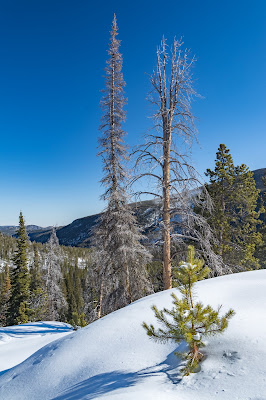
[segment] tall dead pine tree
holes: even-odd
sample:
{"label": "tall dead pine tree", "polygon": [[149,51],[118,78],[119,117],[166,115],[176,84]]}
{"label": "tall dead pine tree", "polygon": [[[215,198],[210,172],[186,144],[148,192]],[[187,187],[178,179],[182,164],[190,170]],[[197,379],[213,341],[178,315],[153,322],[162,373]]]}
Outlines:
{"label": "tall dead pine tree", "polygon": [[[175,40],[169,55],[165,38],[163,38],[161,45],[157,50],[157,63],[156,68],[150,78],[152,89],[149,99],[154,109],[155,133],[146,135],[146,143],[138,148],[134,153],[137,157],[136,164],[140,168],[141,172],[132,182],[144,177],[149,177],[156,180],[156,188],[142,193],[158,196],[162,203],[162,227],[164,288],[168,289],[172,287],[171,266],[171,255],[173,224],[178,221],[179,226],[175,231],[175,237],[179,242],[191,240],[204,243],[209,250],[207,226],[204,220],[195,214],[191,205],[199,200],[202,195],[191,198],[192,189],[196,190],[201,185],[196,171],[190,161],[191,146],[197,132],[194,123],[194,117],[191,110],[191,101],[197,95],[193,87],[191,68],[195,61],[194,57],[190,59],[188,50],[182,51],[182,41]],[[208,207],[208,200],[204,204]]]}
{"label": "tall dead pine tree", "polygon": [[99,140],[100,156],[102,156],[104,177],[101,181],[106,190],[102,197],[107,203],[107,207],[100,219],[94,231],[94,243],[98,249],[101,287],[98,317],[114,310],[120,308],[142,296],[148,292],[145,268],[149,255],[140,241],[142,236],[136,224],[136,219],[127,203],[126,183],[127,177],[124,165],[127,159],[127,151],[123,140],[126,133],[122,128],[122,124],[125,120],[125,112],[123,108],[126,102],[123,89],[125,85],[122,72],[122,57],[119,51],[120,42],[117,38],[118,31],[116,17],[114,16],[108,53],[109,57],[105,70],[106,74],[104,94],[101,103],[103,114],[100,128],[102,134]]}

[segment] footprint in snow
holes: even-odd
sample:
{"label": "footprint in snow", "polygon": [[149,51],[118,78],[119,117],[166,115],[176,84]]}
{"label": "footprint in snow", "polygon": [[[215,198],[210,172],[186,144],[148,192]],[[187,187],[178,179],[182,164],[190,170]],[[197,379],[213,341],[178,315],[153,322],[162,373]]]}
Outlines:
{"label": "footprint in snow", "polygon": [[223,357],[227,360],[232,363],[237,361],[238,360],[242,358],[239,356],[237,351],[224,351],[223,353]]}

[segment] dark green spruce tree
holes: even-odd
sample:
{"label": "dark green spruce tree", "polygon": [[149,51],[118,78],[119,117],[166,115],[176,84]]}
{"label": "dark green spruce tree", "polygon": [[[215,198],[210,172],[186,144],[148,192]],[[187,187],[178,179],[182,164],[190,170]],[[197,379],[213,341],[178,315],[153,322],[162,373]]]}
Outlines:
{"label": "dark green spruce tree", "polygon": [[250,269],[259,267],[259,262],[254,255],[256,247],[261,243],[261,234],[257,232],[257,227],[261,223],[259,219],[260,211],[257,206],[259,192],[256,188],[255,180],[252,173],[244,163],[235,167],[233,161],[230,151],[224,144],[220,144],[216,157],[214,170],[207,169],[206,174],[209,178],[210,183],[206,186],[213,202],[213,212],[208,221],[216,235],[218,242],[216,248],[216,252],[222,257],[225,264],[234,269]]}
{"label": "dark green spruce tree", "polygon": [[143,326],[150,337],[159,342],[164,342],[170,340],[180,343],[184,339],[187,343],[188,347],[187,351],[174,353],[185,361],[181,371],[182,375],[188,375],[192,372],[196,372],[203,355],[200,350],[204,345],[203,338],[213,336],[224,332],[228,325],[229,319],[234,315],[234,311],[230,309],[226,312],[224,316],[220,316],[220,306],[216,311],[208,304],[205,308],[201,302],[196,302],[194,288],[194,284],[198,281],[203,279],[208,275],[210,271],[208,267],[203,267],[204,262],[199,259],[195,259],[195,251],[193,246],[188,246],[188,255],[187,262],[182,262],[179,268],[176,270],[175,275],[180,284],[179,289],[182,295],[181,300],[172,292],[173,303],[174,307],[170,310],[166,309],[160,310],[154,305],[152,308],[160,327],[157,329],[152,325],[148,325],[144,321]]}
{"label": "dark green spruce tree", "polygon": [[84,302],[82,290],[82,279],[84,271],[78,267],[78,261],[76,258],[75,266],[69,265],[64,275],[64,279],[66,292],[66,298],[68,306],[67,317],[67,321],[75,327],[80,326],[82,327],[86,325],[84,310]]}
{"label": "dark green spruce tree", "polygon": [[11,291],[10,271],[8,265],[5,265],[4,272],[3,271],[4,277],[3,282],[1,286],[0,297],[0,325],[2,326],[6,326],[7,324],[8,307]]}
{"label": "dark green spruce tree", "polygon": [[212,215],[209,219],[209,223],[215,231],[219,244],[215,250],[224,258],[230,247],[231,241],[230,231],[231,213],[231,208],[233,201],[234,164],[230,151],[223,143],[218,147],[218,152],[216,153],[215,168],[214,170],[207,169],[205,174],[209,177],[210,183],[207,187],[209,193],[213,201],[213,207],[214,207]]}
{"label": "dark green spruce tree", "polygon": [[29,305],[30,292],[29,288],[30,282],[30,278],[27,263],[28,265],[27,255],[28,243],[28,239],[26,229],[22,212],[20,212],[19,221],[19,228],[17,234],[17,250],[14,257],[14,268],[11,272],[11,294],[9,304],[8,317],[8,321],[9,325],[28,323],[31,313]]}

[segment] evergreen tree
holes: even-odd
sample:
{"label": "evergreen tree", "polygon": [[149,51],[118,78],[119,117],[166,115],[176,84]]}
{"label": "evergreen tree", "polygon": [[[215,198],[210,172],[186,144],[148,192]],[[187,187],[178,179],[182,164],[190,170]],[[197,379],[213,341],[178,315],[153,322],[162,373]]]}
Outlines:
{"label": "evergreen tree", "polygon": [[221,144],[216,155],[215,166],[215,170],[207,169],[206,176],[210,177],[210,184],[206,187],[213,201],[213,213],[209,220],[210,225],[215,232],[218,240],[218,244],[216,248],[217,253],[222,256],[225,263],[231,267],[246,268],[259,268],[258,260],[254,257],[255,247],[261,243],[261,236],[257,231],[257,227],[260,223],[259,218],[260,210],[256,210],[259,191],[256,188],[255,181],[252,173],[245,164],[235,167],[233,161],[230,151],[224,144]]}
{"label": "evergreen tree", "polygon": [[229,319],[235,314],[231,308],[224,316],[219,316],[220,307],[216,310],[212,309],[210,305],[204,307],[201,302],[196,302],[193,287],[196,282],[206,277],[210,271],[207,267],[203,268],[203,260],[195,259],[193,246],[188,246],[188,262],[183,262],[175,273],[180,285],[179,289],[182,295],[181,300],[173,293],[171,294],[174,306],[172,310],[164,309],[159,311],[155,304],[152,308],[159,323],[162,327],[157,329],[152,325],[148,326],[144,321],[143,326],[150,337],[160,342],[172,340],[178,343],[183,340],[187,341],[188,348],[188,352],[177,352],[175,354],[185,360],[185,365],[181,371],[184,375],[188,375],[192,372],[196,372],[199,364],[203,357],[200,348],[204,346],[203,338],[221,333],[227,328]]}
{"label": "evergreen tree", "polygon": [[19,324],[28,322],[31,311],[29,307],[29,300],[30,294],[29,287],[30,281],[27,263],[28,262],[27,258],[28,240],[27,234],[23,217],[22,212],[20,212],[19,223],[19,228],[17,234],[17,250],[14,259],[14,268],[11,272],[11,293],[9,305],[8,318],[8,322],[10,325],[15,324]]}
{"label": "evergreen tree", "polygon": [[10,267],[13,263],[13,259],[14,253],[16,251],[17,243],[15,238],[0,233],[0,256],[1,260],[5,260],[5,261]]}
{"label": "evergreen tree", "polygon": [[[69,247],[59,246],[57,240],[56,253],[59,267],[63,275],[59,280],[58,285],[60,298],[62,293],[63,298],[68,299],[69,303],[64,306],[59,311],[59,318],[65,322],[75,318],[66,313],[72,307],[74,312],[76,311],[72,306],[71,300],[64,285],[65,278],[67,280],[68,271],[72,268],[71,278],[77,290],[74,296],[74,301],[77,302],[79,323],[78,325],[84,324],[84,319],[90,323],[97,318],[97,312],[95,311],[98,301],[99,284],[96,265],[93,260],[94,250],[86,248]],[[30,260],[29,265],[29,276],[30,280],[29,287],[30,294],[29,303],[31,311],[29,317],[30,321],[54,319],[48,308],[48,302],[46,289],[47,275],[50,257],[47,244],[35,243],[28,242],[27,257]],[[12,274],[14,266],[13,260],[17,244],[17,239],[9,236],[0,234],[0,256],[3,267],[0,273],[0,304],[1,302],[1,292],[4,290],[6,277],[5,269],[8,265]],[[1,303],[0,305],[0,319],[1,317]],[[50,274],[53,275],[53,267]],[[84,312],[85,317],[81,316]]]}
{"label": "evergreen tree", "polygon": [[147,293],[147,280],[145,268],[149,255],[140,242],[142,236],[136,224],[136,219],[127,203],[126,185],[127,175],[125,171],[124,164],[127,159],[127,153],[124,141],[125,131],[121,128],[125,118],[125,112],[123,108],[126,102],[123,89],[125,85],[122,73],[122,57],[119,51],[120,42],[117,38],[118,31],[116,17],[114,16],[108,53],[109,57],[107,62],[105,88],[101,104],[103,113],[101,127],[102,135],[99,140],[100,150],[98,154],[102,156],[104,165],[103,170],[104,176],[101,181],[106,190],[102,197],[107,203],[107,208],[100,218],[94,232],[94,243],[98,250],[99,258],[98,263],[99,267],[100,287],[98,316],[122,307]]}
{"label": "evergreen tree", "polygon": [[84,313],[80,314],[77,313],[79,312],[72,312],[72,317],[70,321],[68,322],[76,329],[77,329],[81,327],[85,327],[87,324]]}
{"label": "evergreen tree", "polygon": [[259,260],[260,266],[265,269],[266,267],[266,174],[262,179],[264,186],[260,194],[259,201],[259,209],[260,207],[262,213],[261,218],[261,224],[258,228],[260,235],[261,233],[262,240],[256,250],[255,255]]}
{"label": "evergreen tree", "polygon": [[83,271],[78,266],[77,259],[74,267],[71,265],[68,266],[68,270],[65,274],[65,278],[64,278],[66,289],[66,297],[68,305],[67,320],[74,326],[85,326],[86,324],[84,310],[84,301],[82,291],[82,275]]}
{"label": "evergreen tree", "polygon": [[48,298],[48,315],[50,319],[55,320],[60,320],[65,312],[67,304],[62,291],[62,284],[61,259],[61,251],[55,229],[53,227],[52,232],[46,247],[47,249],[47,254],[45,262],[44,276],[45,286]]}
{"label": "evergreen tree", "polygon": [[1,287],[0,298],[0,325],[2,326],[6,326],[7,324],[8,307],[11,291],[11,285],[9,267],[7,264],[4,269],[4,281]]}
{"label": "evergreen tree", "polygon": [[30,290],[33,291],[42,286],[42,280],[40,270],[40,258],[38,250],[37,244],[35,241],[33,244],[33,252],[34,250],[33,257],[33,262],[30,268]]}
{"label": "evergreen tree", "polygon": [[214,171],[207,169],[206,174],[210,179],[210,184],[207,188],[213,200],[214,211],[209,221],[212,227],[215,225],[216,234],[219,241],[219,248],[217,248],[218,253],[223,257],[227,250],[230,242],[230,225],[231,215],[230,211],[233,199],[234,164],[230,152],[223,143],[220,145],[216,154],[215,167]]}
{"label": "evergreen tree", "polygon": [[40,269],[40,261],[38,249],[36,242],[33,245],[34,256],[33,263],[30,268],[30,302],[32,313],[31,320],[34,321],[43,320],[47,316],[48,306],[48,300],[44,285],[44,281],[43,281]]}

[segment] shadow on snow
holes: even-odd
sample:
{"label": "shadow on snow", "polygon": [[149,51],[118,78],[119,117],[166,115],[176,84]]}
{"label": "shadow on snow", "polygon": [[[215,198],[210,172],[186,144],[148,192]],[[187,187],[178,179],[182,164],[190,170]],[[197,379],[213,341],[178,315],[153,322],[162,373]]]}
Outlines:
{"label": "shadow on snow", "polygon": [[[71,387],[56,397],[51,400],[76,400],[83,399],[90,400],[95,399],[100,396],[111,392],[120,389],[132,387],[145,378],[163,374],[164,373],[173,384],[178,384],[181,379],[178,369],[180,365],[180,360],[175,355],[172,351],[163,362],[154,366],[137,372],[115,371],[96,375],[81,382]],[[184,351],[185,345],[183,342],[178,348],[179,351]]]}
{"label": "shadow on snow", "polygon": [[24,336],[29,335],[36,335],[40,334],[42,335],[48,333],[52,334],[55,333],[59,333],[68,332],[72,330],[72,329],[68,324],[64,324],[62,323],[59,325],[54,324],[47,322],[37,322],[35,323],[29,323],[19,326],[21,325],[17,325],[10,327],[0,327],[0,337],[2,333],[3,334],[10,335],[8,336],[14,337],[22,335]]}

